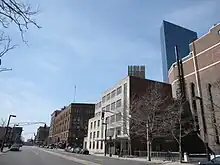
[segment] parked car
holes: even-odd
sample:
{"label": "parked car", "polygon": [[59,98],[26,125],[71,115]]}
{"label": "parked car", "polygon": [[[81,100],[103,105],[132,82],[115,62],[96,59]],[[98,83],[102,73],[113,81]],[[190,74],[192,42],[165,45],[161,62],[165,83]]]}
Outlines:
{"label": "parked car", "polygon": [[81,152],[81,154],[88,155],[89,155],[89,150],[85,149],[82,149]]}
{"label": "parked car", "polygon": [[220,165],[220,157],[216,157],[211,160],[206,162],[200,162],[197,164],[202,165]]}
{"label": "parked car", "polygon": [[56,147],[52,144],[50,144],[49,147],[49,149],[52,149]]}
{"label": "parked car", "polygon": [[80,154],[82,150],[80,147],[78,147],[74,149],[74,153]]}
{"label": "parked car", "polygon": [[71,152],[72,147],[68,146],[70,147],[66,147],[65,150],[67,152]]}
{"label": "parked car", "polygon": [[13,144],[10,149],[10,151],[19,151],[20,149],[19,144]]}

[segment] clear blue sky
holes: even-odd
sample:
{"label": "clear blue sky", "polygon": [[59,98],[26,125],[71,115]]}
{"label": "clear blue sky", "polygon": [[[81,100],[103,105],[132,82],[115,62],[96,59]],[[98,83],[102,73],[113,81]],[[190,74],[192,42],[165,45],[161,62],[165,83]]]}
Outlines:
{"label": "clear blue sky", "polygon": [[[18,47],[7,54],[2,60],[2,67],[10,67],[14,71],[0,73],[0,118],[6,118],[10,114],[16,114],[18,117],[11,122],[28,121],[46,121],[49,125],[50,115],[54,110],[62,107],[70,103],[74,97],[74,85],[77,85],[76,98],[76,102],[94,102],[100,98],[100,94],[108,88],[113,86],[116,82],[126,76],[127,70],[127,65],[134,64],[141,64],[146,65],[146,74],[147,78],[162,81],[162,76],[159,29],[164,19],[180,25],[198,32],[199,36],[207,32],[213,23],[220,22],[219,8],[220,4],[219,0],[140,0],[58,0],[30,0],[33,6],[39,4],[41,10],[36,19],[38,23],[42,26],[42,30],[31,27],[28,33],[26,33],[26,38],[29,42],[29,47],[22,43],[18,30],[14,28],[9,29],[14,42],[19,45]],[[24,134],[27,138],[32,135],[28,132],[34,132],[39,125],[24,127]]]}

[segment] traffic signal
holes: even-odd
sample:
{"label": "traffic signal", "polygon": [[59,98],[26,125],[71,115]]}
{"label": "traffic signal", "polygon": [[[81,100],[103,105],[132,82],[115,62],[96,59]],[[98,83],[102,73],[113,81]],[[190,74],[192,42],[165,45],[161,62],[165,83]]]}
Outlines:
{"label": "traffic signal", "polygon": [[105,112],[102,112],[101,119],[104,120],[104,118]]}

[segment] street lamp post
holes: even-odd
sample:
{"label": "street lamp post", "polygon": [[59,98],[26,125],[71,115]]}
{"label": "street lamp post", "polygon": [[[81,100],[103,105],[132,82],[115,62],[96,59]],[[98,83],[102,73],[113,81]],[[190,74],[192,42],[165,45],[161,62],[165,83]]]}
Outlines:
{"label": "street lamp post", "polygon": [[9,68],[0,68],[0,72],[7,71],[11,71],[13,69]]}
{"label": "street lamp post", "polygon": [[102,125],[105,125],[105,136],[104,141],[105,145],[104,156],[106,156],[107,152],[107,121],[104,122],[104,120],[105,112],[102,112],[102,116],[101,117],[102,121]]}
{"label": "street lamp post", "polygon": [[208,143],[207,127],[205,118],[204,107],[203,99],[201,97],[197,96],[196,95],[194,99],[198,100],[197,99],[200,101],[201,114],[202,118],[203,129],[204,137],[204,142],[206,153],[207,159],[210,160],[209,154]]}
{"label": "street lamp post", "polygon": [[104,154],[106,157],[107,151],[107,119],[104,123],[103,120],[104,122],[105,112],[108,112],[114,114],[114,112],[108,111],[103,111],[101,117],[102,121],[102,125],[105,125],[105,140],[104,138],[105,146]]}
{"label": "street lamp post", "polygon": [[15,119],[16,115],[9,115],[8,122],[6,127],[5,134],[4,134],[2,143],[1,148],[1,153],[3,151],[5,140],[8,132],[8,128],[10,123],[11,118],[14,117]]}

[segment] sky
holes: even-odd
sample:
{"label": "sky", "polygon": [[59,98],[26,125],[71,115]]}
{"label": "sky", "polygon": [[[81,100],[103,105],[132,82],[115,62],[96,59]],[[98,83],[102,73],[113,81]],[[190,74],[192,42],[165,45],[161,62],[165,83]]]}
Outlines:
{"label": "sky", "polygon": [[[2,58],[2,67],[13,68],[12,72],[0,72],[0,119],[7,119],[9,114],[15,114],[18,116],[10,122],[12,123],[21,122],[46,122],[49,126],[50,120],[50,116],[53,111],[69,104],[74,101],[74,87],[76,84],[76,102],[85,102],[94,103],[100,99],[101,93],[110,88],[127,75],[127,65],[146,65],[146,78],[155,80],[162,81],[162,70],[160,40],[160,27],[163,19],[198,32],[199,36],[205,34],[214,23],[220,22],[219,8],[220,4],[220,0],[156,0],[152,1],[148,0],[46,0],[28,0],[33,7],[39,6],[40,11],[35,17],[36,21],[42,28],[38,29],[31,25],[25,36],[28,41],[28,46],[22,42],[18,29],[13,26],[9,31],[14,44],[18,45],[16,49],[12,50]],[[26,138],[32,137],[33,134],[40,125],[32,125],[30,126],[25,126],[23,134]]]}

